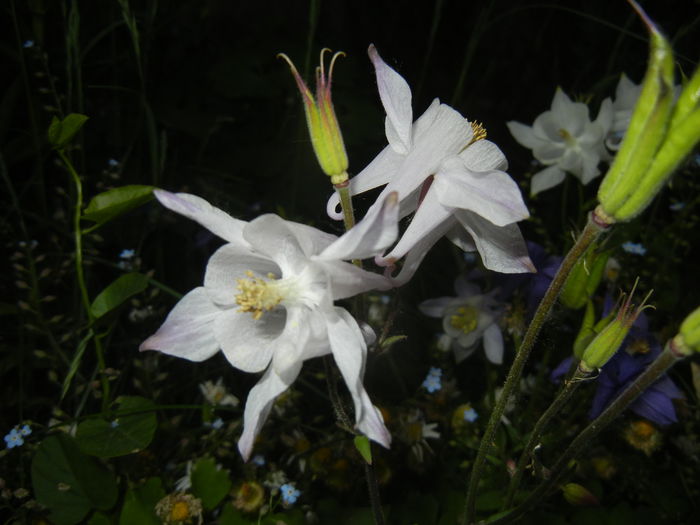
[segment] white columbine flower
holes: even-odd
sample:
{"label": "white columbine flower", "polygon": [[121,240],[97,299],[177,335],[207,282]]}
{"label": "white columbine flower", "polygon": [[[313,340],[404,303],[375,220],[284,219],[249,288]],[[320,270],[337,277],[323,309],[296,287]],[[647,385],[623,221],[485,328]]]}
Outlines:
{"label": "white columbine flower", "polygon": [[599,161],[608,159],[603,142],[612,122],[612,103],[609,98],[603,101],[596,121],[591,122],[587,104],[573,101],[558,87],[550,110],[544,112],[535,119],[532,127],[513,121],[507,123],[510,132],[520,144],[533,150],[533,157],[547,167],[534,175],[531,181],[531,196],[561,183],[565,177],[565,172],[572,173],[585,185],[600,174],[598,167]]}
{"label": "white columbine flower", "polygon": [[464,277],[460,276],[455,282],[456,297],[443,297],[427,300],[418,305],[421,312],[431,317],[442,318],[443,329],[451,341],[456,360],[459,363],[474,352],[482,340],[484,349],[487,359],[495,364],[502,364],[503,360],[504,345],[502,332],[498,322],[503,312],[502,305],[489,294],[482,294],[478,286],[468,282]]}
{"label": "white columbine flower", "polygon": [[270,214],[261,216],[250,222],[235,219],[199,197],[154,190],[155,196],[167,208],[196,221],[228,242],[214,253],[207,265],[203,285],[187,293],[175,306],[157,332],[142,343],[140,350],[155,350],[194,361],[203,361],[221,350],[232,365],[245,372],[265,373],[249,394],[244,413],[244,430],[237,446],[245,460],[250,456],[254,441],[267,417],[276,397],[285,391],[297,377],[304,360],[332,353],[354,401],[357,430],[384,446],[390,446],[390,437],[378,409],[373,406],[362,384],[367,347],[362,331],[353,317],[343,308],[334,306],[334,301],[373,289],[387,289],[391,284],[383,276],[365,271],[342,259],[366,258],[384,249],[396,239],[398,206],[395,194],[390,196],[372,222],[363,221],[339,238],[305,225],[292,222]]}
{"label": "white columbine flower", "polygon": [[[518,273],[535,271],[516,222],[529,216],[517,184],[503,170],[507,165],[504,155],[495,144],[486,140],[484,128],[468,121],[452,108],[436,100],[414,124],[411,104],[412,96],[410,88],[404,79],[381,59],[372,44],[368,54],[374,64],[380,97],[386,112],[386,135],[389,143],[369,165],[349,182],[351,194],[358,194],[386,184],[377,202],[367,213],[368,218],[378,212],[383,198],[391,192],[398,192],[401,218],[416,212],[399,242],[384,256],[376,259],[378,264],[391,267],[399,259],[406,257],[401,271],[395,281],[401,285],[410,278],[431,246],[444,235],[466,251],[479,251],[486,268],[505,273]],[[328,201],[327,212],[333,219],[343,218],[337,209],[339,200],[335,194]]]}

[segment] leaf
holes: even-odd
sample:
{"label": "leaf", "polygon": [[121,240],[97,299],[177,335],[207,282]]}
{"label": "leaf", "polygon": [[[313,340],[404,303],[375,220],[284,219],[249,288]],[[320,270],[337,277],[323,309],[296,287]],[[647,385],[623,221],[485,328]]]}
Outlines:
{"label": "leaf", "polygon": [[141,487],[129,488],[126,493],[119,520],[119,525],[131,525],[135,524],[144,525],[161,525],[161,521],[155,513],[155,505],[165,496],[165,492],[162,486],[162,479],[153,477],[147,480]]}
{"label": "leaf", "polygon": [[77,426],[76,440],[83,452],[91,455],[105,458],[121,456],[137,452],[147,447],[153,439],[157,424],[157,420],[154,411],[155,406],[151,400],[136,396],[119,398],[119,411],[132,414],[118,416],[114,421],[107,421],[103,419],[88,419]]}
{"label": "leaf", "polygon": [[149,281],[148,276],[137,272],[131,272],[122,275],[102,290],[94,300],[90,308],[93,315],[97,320],[118,307],[130,298],[146,289]]}
{"label": "leaf", "polygon": [[384,351],[388,349],[392,346],[398,342],[405,340],[409,337],[405,335],[394,335],[396,336],[391,336],[385,339],[380,342],[380,348]]}
{"label": "leaf", "polygon": [[256,517],[254,520],[247,518],[238,510],[231,505],[225,505],[224,509],[219,517],[218,524],[221,525],[255,525],[258,521]]}
{"label": "leaf", "polygon": [[106,510],[113,506],[117,498],[117,485],[113,474],[96,460],[82,453],[74,439],[66,434],[57,434],[48,437],[40,444],[32,461],[31,470],[33,488],[37,501],[51,510],[50,520],[57,525],[72,525],[82,521],[91,509]]}
{"label": "leaf", "polygon": [[87,525],[112,525],[112,519],[107,515],[101,512],[95,512],[89,520]]}
{"label": "leaf", "polygon": [[217,469],[214,460],[210,458],[202,458],[194,466],[191,473],[192,491],[194,495],[202,500],[202,504],[205,509],[210,510],[214,508],[228,493],[232,484],[227,471],[222,469]]}
{"label": "leaf", "polygon": [[87,347],[87,345],[94,335],[94,331],[90,330],[88,332],[79,343],[70,365],[69,370],[64,380],[60,397],[61,401],[65,396],[70,386],[70,384],[80,365],[84,352]]}
{"label": "leaf", "polygon": [[80,130],[89,117],[85,115],[75,113],[71,113],[61,120],[54,116],[50,125],[48,132],[48,138],[50,143],[54,149],[60,149],[65,147],[74,137]]}
{"label": "leaf", "polygon": [[372,459],[371,446],[369,440],[365,435],[359,435],[354,438],[354,443],[355,447],[361,455],[366,462],[371,465],[372,463]]}
{"label": "leaf", "polygon": [[109,190],[94,196],[83,212],[82,219],[98,223],[93,228],[103,224],[123,213],[148,202],[153,198],[153,187],[145,185],[128,185]]}

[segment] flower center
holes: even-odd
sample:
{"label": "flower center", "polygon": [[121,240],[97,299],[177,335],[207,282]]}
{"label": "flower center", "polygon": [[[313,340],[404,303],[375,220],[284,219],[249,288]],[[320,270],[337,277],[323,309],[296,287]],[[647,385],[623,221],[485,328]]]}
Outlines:
{"label": "flower center", "polygon": [[566,144],[567,146],[572,148],[576,146],[576,141],[574,137],[568,132],[568,130],[562,128],[558,130],[559,135],[560,135]]}
{"label": "flower center", "polygon": [[472,138],[467,146],[472,144],[487,137],[487,132],[483,125],[479,122],[471,121],[470,125],[472,129]]}
{"label": "flower center", "polygon": [[468,334],[472,332],[477,328],[478,322],[478,309],[472,306],[461,306],[457,309],[456,313],[450,316],[450,323],[452,327],[463,332],[464,334]]}
{"label": "flower center", "polygon": [[190,511],[189,507],[187,503],[183,501],[177,501],[173,506],[170,512],[170,520],[173,522],[180,522],[186,520],[190,515]]}
{"label": "flower center", "polygon": [[251,312],[255,320],[260,319],[264,312],[274,309],[284,298],[284,287],[280,286],[281,280],[275,279],[275,275],[271,273],[267,274],[268,281],[254,275],[252,271],[246,271],[247,278],[236,279],[237,287],[239,293],[235,296],[236,302],[240,306],[239,311],[246,312]]}

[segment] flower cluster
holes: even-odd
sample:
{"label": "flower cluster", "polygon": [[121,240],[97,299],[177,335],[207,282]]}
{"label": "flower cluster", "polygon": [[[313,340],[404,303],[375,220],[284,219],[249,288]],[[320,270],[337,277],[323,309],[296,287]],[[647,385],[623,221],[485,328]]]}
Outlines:
{"label": "flower cluster", "polygon": [[10,449],[24,445],[24,438],[31,435],[32,431],[29,425],[26,424],[21,427],[14,427],[9,433],[4,436],[4,439],[6,443],[6,448]]}

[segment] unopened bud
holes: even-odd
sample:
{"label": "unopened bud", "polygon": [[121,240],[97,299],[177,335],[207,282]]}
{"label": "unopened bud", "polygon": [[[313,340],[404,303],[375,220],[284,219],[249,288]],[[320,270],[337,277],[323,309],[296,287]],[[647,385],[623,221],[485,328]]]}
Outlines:
{"label": "unopened bud", "polygon": [[567,483],[561,487],[563,495],[567,502],[576,506],[595,506],[599,505],[599,499],[584,487],[576,483]]}
{"label": "unopened bud", "polygon": [[700,353],[700,306],[690,313],[682,323],[678,334],[671,340],[671,348],[678,356],[688,356],[695,352]]}
{"label": "unopened bud", "polygon": [[327,77],[324,66],[324,53],[331,50],[324,48],[320,55],[320,66],[316,68],[316,94],[315,98],[299,74],[296,68],[288,56],[282,53],[277,55],[288,63],[302,97],[308,129],[310,134],[312,145],[318,161],[325,174],[331,177],[331,181],[334,185],[342,183],[348,180],[348,160],[342,136],[331,99],[331,86],[333,67],[336,59],[340,56],[345,56],[342,52],[335,53],[331,59]]}
{"label": "unopened bud", "polygon": [[582,257],[577,262],[574,266],[561,291],[560,300],[566,307],[574,309],[579,309],[583,307],[596,290],[601,280],[610,254],[607,252],[601,252],[591,249]]}

